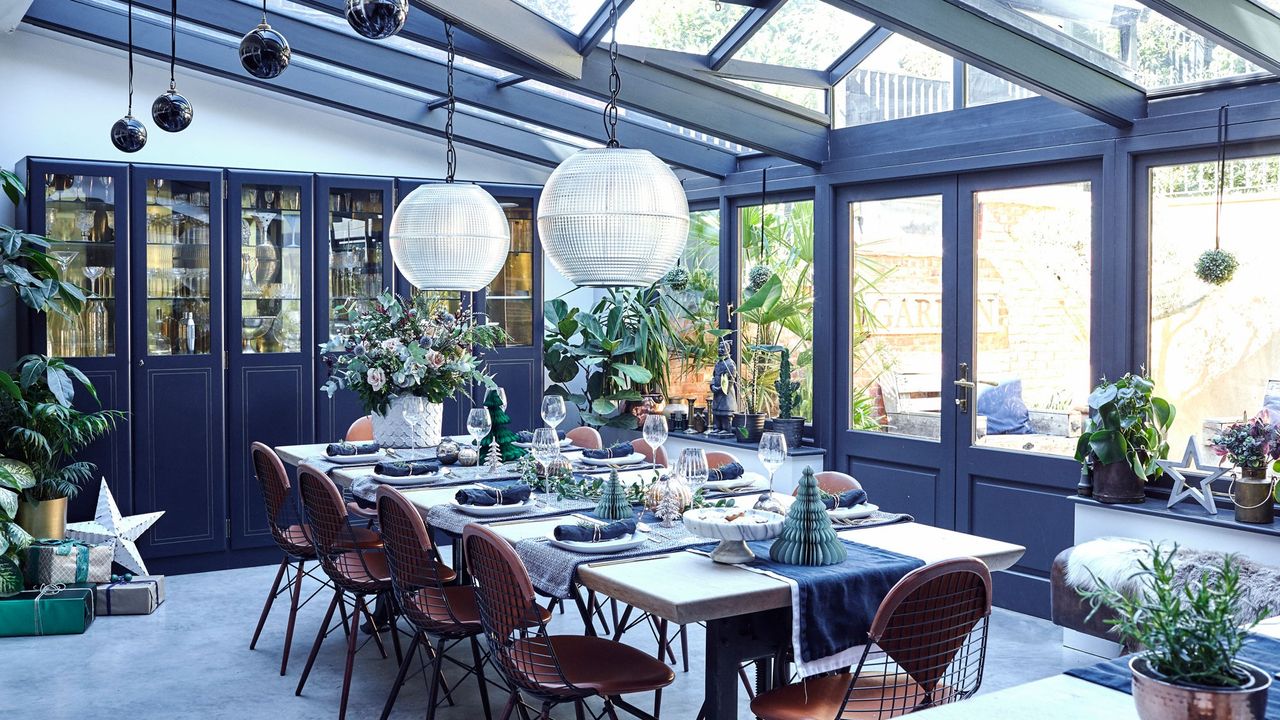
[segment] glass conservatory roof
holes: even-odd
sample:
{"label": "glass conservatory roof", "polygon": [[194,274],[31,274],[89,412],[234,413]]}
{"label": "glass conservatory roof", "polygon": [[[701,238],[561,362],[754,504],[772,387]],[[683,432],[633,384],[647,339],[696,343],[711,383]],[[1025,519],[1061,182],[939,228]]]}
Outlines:
{"label": "glass conservatory roof", "polygon": [[623,14],[618,23],[617,38],[619,43],[701,54],[707,53],[747,12],[747,8],[739,5],[713,3],[706,0],[636,0]]}
{"label": "glass conservatory roof", "polygon": [[795,67],[822,69],[829,67],[873,27],[873,23],[817,0],[791,0],[786,2],[734,57],[738,59]]}
{"label": "glass conservatory roof", "polygon": [[581,33],[591,19],[601,7],[600,0],[515,0],[516,2],[575,34]]}

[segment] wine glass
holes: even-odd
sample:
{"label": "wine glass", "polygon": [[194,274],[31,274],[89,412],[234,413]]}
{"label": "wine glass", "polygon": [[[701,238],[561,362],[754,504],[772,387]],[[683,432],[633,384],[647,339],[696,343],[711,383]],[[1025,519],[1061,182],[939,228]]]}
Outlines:
{"label": "wine glass", "polygon": [[769,474],[768,486],[757,503],[757,508],[764,504],[773,505],[772,500],[773,482],[776,471],[785,463],[788,451],[785,436],[777,432],[767,432],[762,434],[758,449],[757,456],[762,465],[768,470]]}
{"label": "wine glass", "polygon": [[421,435],[421,430],[427,419],[427,410],[425,398],[410,396],[407,401],[404,411],[404,418],[411,428],[410,449],[416,449],[418,445],[418,439]]}
{"label": "wine glass", "polygon": [[545,472],[549,475],[553,463],[560,455],[558,434],[554,428],[541,427],[534,430],[530,448],[534,459],[543,467]]}
{"label": "wine glass", "polygon": [[489,413],[486,408],[474,408],[469,411],[466,425],[469,433],[473,439],[473,445],[479,446],[480,440],[490,432],[491,428],[491,421]]}
{"label": "wine glass", "polygon": [[658,451],[668,438],[668,425],[664,416],[656,413],[650,413],[646,417],[643,427],[643,437],[647,445],[652,449],[653,461],[656,465]]}
{"label": "wine glass", "polygon": [[675,469],[676,473],[688,483],[692,491],[696,493],[707,481],[709,472],[707,458],[704,450],[699,447],[690,447],[682,450]]}
{"label": "wine glass", "polygon": [[558,395],[548,395],[543,398],[541,406],[541,416],[546,423],[552,428],[557,428],[565,419],[567,412],[563,397]]}
{"label": "wine glass", "polygon": [[102,297],[98,290],[96,281],[105,274],[106,268],[102,266],[85,266],[82,271],[83,275],[89,283],[89,289],[92,294]]}

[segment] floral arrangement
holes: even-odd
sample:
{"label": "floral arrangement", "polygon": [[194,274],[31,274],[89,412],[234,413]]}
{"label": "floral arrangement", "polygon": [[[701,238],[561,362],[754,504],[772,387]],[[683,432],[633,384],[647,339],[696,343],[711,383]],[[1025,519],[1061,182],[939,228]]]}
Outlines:
{"label": "floral arrangement", "polygon": [[389,291],[372,300],[372,307],[366,310],[352,309],[346,329],[321,346],[322,356],[331,376],[322,387],[331,398],[339,389],[350,389],[357,393],[368,411],[384,415],[394,397],[405,395],[419,396],[438,404],[476,381],[495,388],[491,375],[483,373],[481,360],[473,354],[474,347],[491,348],[506,340],[506,333],[496,324],[480,323],[471,312],[450,313],[439,300],[420,295],[408,303]]}
{"label": "floral arrangement", "polygon": [[1268,411],[1264,410],[1249,421],[1231,425],[1212,439],[1212,447],[1220,458],[1225,458],[1238,467],[1257,469],[1265,467],[1268,462],[1280,459],[1280,428],[1271,422]]}

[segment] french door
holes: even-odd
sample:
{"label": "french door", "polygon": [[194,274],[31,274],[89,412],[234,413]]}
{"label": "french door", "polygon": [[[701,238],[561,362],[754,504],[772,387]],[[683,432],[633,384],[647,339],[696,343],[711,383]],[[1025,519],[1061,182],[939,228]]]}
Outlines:
{"label": "french door", "polygon": [[1048,573],[1054,555],[1072,541],[1072,510],[1067,498],[1079,478],[1079,466],[1072,457],[1088,392],[1101,366],[1094,297],[1099,297],[1101,244],[1100,165],[1077,164],[1016,171],[943,177],[844,189],[838,194],[836,232],[838,327],[844,331],[837,348],[842,388],[838,390],[833,466],[857,477],[881,506],[912,513],[918,521],[1021,544],[1028,548],[1020,562],[997,579],[997,603],[1023,612],[1048,615]]}

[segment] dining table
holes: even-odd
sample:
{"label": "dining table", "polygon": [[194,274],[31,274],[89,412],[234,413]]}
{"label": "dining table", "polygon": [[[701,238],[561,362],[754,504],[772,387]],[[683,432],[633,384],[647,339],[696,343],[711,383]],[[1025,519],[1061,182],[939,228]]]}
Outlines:
{"label": "dining table", "polygon": [[[575,582],[589,593],[585,607],[575,591],[572,596],[579,603],[587,633],[594,634],[592,595],[610,598],[667,623],[682,626],[697,623],[706,624],[706,656],[703,681],[705,693],[701,717],[707,720],[730,720],[738,714],[738,678],[743,662],[757,663],[757,688],[763,690],[786,681],[785,663],[778,662],[791,641],[792,590],[783,580],[738,566],[714,562],[705,553],[679,546],[670,551],[596,560],[588,557],[575,566]],[[906,516],[886,516],[882,524],[837,528],[841,539],[920,559],[925,564],[958,557],[978,557],[993,571],[1010,568],[1026,552],[1024,546],[913,522]],[[508,518],[478,518],[520,551],[531,547],[530,541],[545,538],[570,515],[578,515],[592,506],[580,501]],[[453,480],[439,479],[430,487],[404,491],[429,521],[434,519],[455,491],[468,482],[464,477]],[[283,463],[294,466],[323,459],[324,444],[275,447]],[[355,489],[368,482],[372,466],[326,466],[330,477],[339,485]],[[726,493],[726,498],[738,506],[751,506],[759,490],[743,494]],[[653,469],[619,473],[626,483],[653,477]],[[455,542],[455,563],[460,561]]]}

